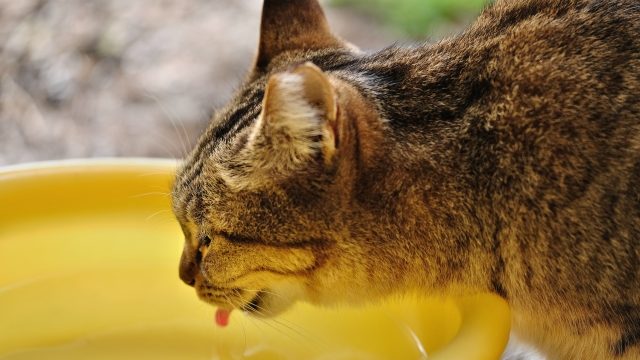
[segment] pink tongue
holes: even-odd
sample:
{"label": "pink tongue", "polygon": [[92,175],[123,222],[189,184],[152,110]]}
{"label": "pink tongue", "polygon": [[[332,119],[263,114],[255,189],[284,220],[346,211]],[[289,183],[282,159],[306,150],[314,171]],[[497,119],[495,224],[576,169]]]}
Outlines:
{"label": "pink tongue", "polygon": [[230,313],[231,313],[231,310],[229,309],[218,308],[216,311],[215,317],[215,321],[217,325],[221,327],[225,327],[228,325]]}

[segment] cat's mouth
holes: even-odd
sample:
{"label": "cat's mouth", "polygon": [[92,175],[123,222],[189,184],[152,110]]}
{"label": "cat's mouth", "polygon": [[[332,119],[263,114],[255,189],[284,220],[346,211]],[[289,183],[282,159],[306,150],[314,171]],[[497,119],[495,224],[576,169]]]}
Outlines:
{"label": "cat's mouth", "polygon": [[295,287],[290,286],[285,286],[281,283],[273,287],[256,286],[251,288],[229,287],[220,287],[198,278],[194,287],[199,298],[203,301],[218,308],[220,314],[227,314],[234,309],[241,311],[248,315],[261,318],[268,318],[276,316],[282,313],[288,309],[296,302],[304,298],[302,292]]}
{"label": "cat's mouth", "polygon": [[274,295],[272,291],[265,289],[254,291],[250,291],[237,288],[221,289],[223,288],[216,288],[210,285],[196,286],[197,294],[201,300],[219,308],[232,309],[238,309],[250,315],[258,317],[270,317],[276,315],[284,310],[287,306],[282,302],[283,297]]}
{"label": "cat's mouth", "polygon": [[[254,297],[249,301],[243,305],[239,307],[244,313],[263,315],[262,307],[263,297],[266,292],[262,291],[258,291]],[[228,325],[229,321],[230,312],[234,309],[232,307],[231,309],[221,306],[216,310],[215,321],[218,326],[224,327]]]}

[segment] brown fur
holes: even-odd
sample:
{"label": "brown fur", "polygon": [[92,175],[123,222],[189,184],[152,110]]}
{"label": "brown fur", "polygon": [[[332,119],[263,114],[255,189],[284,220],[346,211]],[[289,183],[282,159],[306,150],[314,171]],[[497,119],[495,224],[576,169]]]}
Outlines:
{"label": "brown fur", "polygon": [[[375,54],[363,54],[331,35],[316,0],[265,1],[261,39],[256,65],[235,99],[217,116],[179,172],[174,187],[174,210],[184,229],[186,239],[180,274],[206,302],[228,307],[240,307],[261,315],[274,315],[298,299],[320,304],[340,302],[357,303],[415,289],[434,295],[490,291],[504,297],[513,308],[515,330],[554,359],[640,359],[640,85],[640,4],[634,0],[537,0],[497,1],[464,33],[437,43],[408,48],[389,48]],[[292,112],[301,122],[290,122]]]}

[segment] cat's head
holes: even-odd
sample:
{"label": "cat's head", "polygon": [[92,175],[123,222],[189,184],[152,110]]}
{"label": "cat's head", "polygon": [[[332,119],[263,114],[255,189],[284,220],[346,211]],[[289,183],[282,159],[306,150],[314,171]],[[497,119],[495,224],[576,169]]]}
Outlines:
{"label": "cat's head", "polygon": [[211,125],[179,171],[174,185],[173,198],[174,211],[184,231],[185,241],[179,274],[185,282],[194,286],[199,297],[205,301],[219,306],[239,308],[263,315],[276,314],[300,298],[321,304],[337,300],[362,299],[372,281],[368,250],[361,242],[352,240],[350,223],[354,217],[352,203],[358,169],[375,151],[377,115],[375,108],[353,84],[325,70],[339,63],[347,63],[360,56],[355,48],[332,35],[317,0],[280,1],[265,0],[258,56],[253,70],[233,101],[214,118]]}

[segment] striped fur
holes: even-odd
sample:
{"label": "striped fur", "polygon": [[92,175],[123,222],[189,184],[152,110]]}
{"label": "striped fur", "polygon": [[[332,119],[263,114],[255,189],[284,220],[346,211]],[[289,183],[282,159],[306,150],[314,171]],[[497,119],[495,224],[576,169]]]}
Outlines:
{"label": "striped fur", "polygon": [[[179,172],[174,185],[174,209],[187,238],[181,264],[181,278],[195,286],[200,298],[214,304],[244,308],[260,315],[274,315],[299,299],[319,304],[359,303],[415,289],[432,295],[491,291],[505,298],[511,304],[515,331],[553,359],[640,359],[640,54],[640,6],[636,0],[499,0],[485,10],[470,28],[453,38],[407,48],[391,47],[372,54],[361,53],[331,34],[316,0],[265,0],[260,48],[255,66],[231,103],[216,116]],[[280,148],[297,154],[284,163],[272,144],[256,141],[262,134],[269,79],[288,79],[299,86],[296,70],[306,62],[316,64],[331,90],[315,97],[300,90],[279,93],[292,100],[282,129]],[[336,103],[335,120],[320,110],[329,97]]]}

